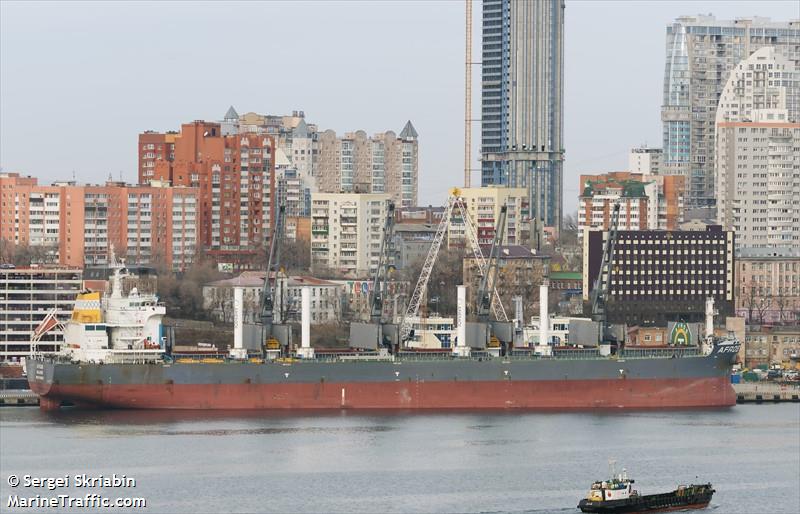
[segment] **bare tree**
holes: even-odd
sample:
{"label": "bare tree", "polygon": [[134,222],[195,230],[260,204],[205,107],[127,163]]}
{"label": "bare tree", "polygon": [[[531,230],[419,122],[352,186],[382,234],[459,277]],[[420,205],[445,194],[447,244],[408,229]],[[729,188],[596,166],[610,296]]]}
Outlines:
{"label": "bare tree", "polygon": [[202,286],[222,277],[210,260],[201,259],[193,263],[179,278],[174,274],[168,271],[158,276],[158,293],[160,298],[166,302],[169,310],[168,314],[172,317],[194,319],[204,319],[208,317],[204,306]]}
{"label": "bare tree", "polygon": [[0,263],[10,263],[13,261],[14,253],[14,244],[12,241],[5,238],[0,238]]}
{"label": "bare tree", "polygon": [[764,294],[764,290],[755,286],[754,284],[745,285],[745,294],[744,305],[748,313],[747,320],[750,324],[754,323],[763,324],[765,315],[772,303],[772,296]]}
{"label": "bare tree", "polygon": [[281,253],[281,260],[284,268],[288,274],[297,273],[306,273],[311,269],[310,248],[309,242],[303,239],[294,239],[296,240],[285,239]]}
{"label": "bare tree", "polygon": [[562,223],[562,228],[559,232],[559,237],[556,246],[561,247],[567,246],[569,247],[578,245],[578,229],[577,212],[573,214],[565,214]]}
{"label": "bare tree", "polygon": [[214,311],[218,311],[220,320],[225,323],[229,323],[232,322],[232,317],[233,303],[232,292],[229,288],[219,287],[215,287],[213,293],[210,307]]}
{"label": "bare tree", "polygon": [[779,314],[779,323],[783,324],[789,320],[790,316],[791,301],[789,297],[781,291],[779,289],[779,294],[774,297],[774,302]]}
{"label": "bare tree", "polygon": [[[463,270],[464,250],[460,248],[454,248],[450,249],[442,247],[437,258],[437,262],[432,270],[427,284],[426,299],[429,303],[436,297],[435,307],[437,311],[445,315],[456,313],[456,286],[463,283]],[[409,295],[413,292],[424,264],[424,259],[419,259],[400,270],[398,279],[409,283],[410,290]]]}
{"label": "bare tree", "polygon": [[54,264],[58,263],[58,248],[54,245],[42,245],[16,244],[9,240],[3,239],[0,248],[0,260],[22,267],[26,267],[35,264]]}

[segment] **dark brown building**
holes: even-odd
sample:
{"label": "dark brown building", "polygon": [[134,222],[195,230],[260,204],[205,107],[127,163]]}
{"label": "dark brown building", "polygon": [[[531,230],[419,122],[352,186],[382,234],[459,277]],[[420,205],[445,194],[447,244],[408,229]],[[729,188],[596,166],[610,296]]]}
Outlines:
{"label": "dark brown building", "polygon": [[[620,231],[614,251],[607,303],[609,322],[633,325],[662,325],[669,321],[699,322],[704,320],[706,298],[710,296],[715,299],[715,307],[721,316],[734,315],[734,232],[722,230],[721,226],[710,226],[704,231]],[[584,242],[583,288],[585,301],[590,300],[601,263],[606,231],[590,231]]]}

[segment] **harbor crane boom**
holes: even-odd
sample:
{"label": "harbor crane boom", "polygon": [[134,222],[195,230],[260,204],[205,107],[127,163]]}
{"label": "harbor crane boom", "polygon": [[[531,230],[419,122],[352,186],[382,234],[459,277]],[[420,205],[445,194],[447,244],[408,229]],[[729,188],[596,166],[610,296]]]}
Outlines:
{"label": "harbor crane boom", "polygon": [[[411,327],[412,319],[416,317],[419,311],[419,307],[426,292],[429,279],[443,241],[449,229],[454,209],[459,213],[465,226],[466,235],[478,265],[481,276],[485,276],[487,272],[487,264],[479,245],[475,227],[464,206],[464,202],[458,189],[453,189],[449,198],[430,248],[423,264],[421,272],[402,319],[400,329],[400,341],[405,342],[411,337],[412,333]],[[497,319],[501,321],[507,321],[507,316],[503,307],[496,289],[492,286],[492,308]]]}
{"label": "harbor crane boom", "polygon": [[[475,226],[471,219],[467,214],[463,201],[459,201],[456,206],[459,210],[462,220],[464,220],[465,230],[469,239],[475,260],[478,264],[480,276],[484,276],[487,268],[487,264],[482,251],[478,242],[477,231]],[[491,307],[496,319],[499,321],[507,322],[508,318],[496,288],[492,288],[493,294]]]}
{"label": "harbor crane boom", "polygon": [[613,255],[616,242],[618,235],[618,227],[620,206],[620,202],[618,201],[613,204],[608,236],[605,242],[600,266],[594,286],[592,297],[592,320],[600,323],[600,342],[602,343],[609,338],[606,303],[608,295],[613,262]]}

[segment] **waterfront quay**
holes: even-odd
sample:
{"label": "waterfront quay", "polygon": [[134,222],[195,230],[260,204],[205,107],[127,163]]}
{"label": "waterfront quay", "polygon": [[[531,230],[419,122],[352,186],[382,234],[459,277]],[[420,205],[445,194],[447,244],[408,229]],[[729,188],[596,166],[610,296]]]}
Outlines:
{"label": "waterfront quay", "polygon": [[790,384],[770,382],[752,382],[748,383],[733,384],[737,397],[737,403],[748,403],[752,402],[756,403],[769,402],[795,402],[800,403],[800,384]]}

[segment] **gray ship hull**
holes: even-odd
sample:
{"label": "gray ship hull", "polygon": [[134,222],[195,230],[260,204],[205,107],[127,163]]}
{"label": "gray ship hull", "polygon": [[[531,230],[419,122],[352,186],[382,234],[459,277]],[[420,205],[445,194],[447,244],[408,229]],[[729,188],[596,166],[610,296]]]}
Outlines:
{"label": "gray ship hull", "polygon": [[40,395],[44,407],[55,407],[65,403],[94,407],[192,409],[331,409],[352,408],[375,409],[577,409],[714,407],[735,405],[735,396],[728,376],[739,347],[735,346],[717,347],[709,356],[590,358],[455,358],[420,355],[388,360],[315,359],[260,363],[244,362],[204,363],[112,364],[67,363],[44,358],[30,359],[27,365],[31,388]]}

